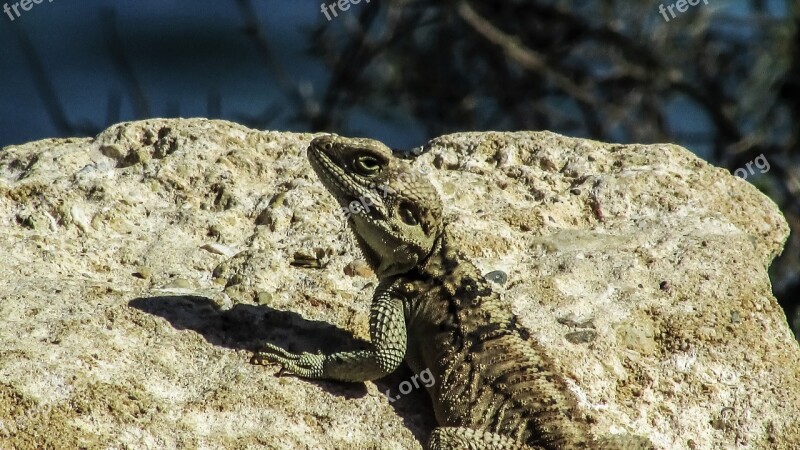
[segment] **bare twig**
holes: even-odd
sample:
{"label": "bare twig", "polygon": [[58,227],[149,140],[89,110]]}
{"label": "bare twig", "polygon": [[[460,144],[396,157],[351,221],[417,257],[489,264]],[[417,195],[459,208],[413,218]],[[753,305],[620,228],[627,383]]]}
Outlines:
{"label": "bare twig", "polygon": [[551,68],[542,55],[524,45],[516,38],[503,32],[477,13],[467,2],[461,2],[458,6],[458,13],[474,30],[489,41],[502,48],[505,53],[518,64],[528,70],[540,73],[552,80],[555,85],[572,97],[590,105],[596,102],[595,97],[583,87],[573,82],[566,76]]}

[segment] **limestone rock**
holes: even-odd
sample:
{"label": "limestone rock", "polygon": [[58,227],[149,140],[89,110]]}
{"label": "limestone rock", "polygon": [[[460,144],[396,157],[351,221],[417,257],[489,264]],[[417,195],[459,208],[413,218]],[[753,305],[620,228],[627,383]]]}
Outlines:
{"label": "limestone rock", "polygon": [[[397,387],[413,375],[406,369],[375,383],[353,384],[274,377],[277,368],[248,364],[253,350],[266,341],[300,351],[363,348],[374,276],[343,276],[360,259],[338,208],[307,165],[304,149],[313,135],[257,131],[227,122],[194,119],[142,121],[115,125],[93,139],[51,139],[5,148],[0,154],[0,449],[122,448],[419,449],[435,424],[428,399],[422,388],[400,396]],[[462,133],[434,139],[414,164],[440,188],[452,229],[465,240],[464,249],[484,273],[501,270],[508,280],[494,285],[562,368],[584,413],[593,417],[598,435],[628,431],[648,435],[661,449],[800,448],[800,351],[771,292],[766,270],[783,245],[789,230],[775,205],[751,185],[673,145],[610,145],[542,132],[519,133]]]}

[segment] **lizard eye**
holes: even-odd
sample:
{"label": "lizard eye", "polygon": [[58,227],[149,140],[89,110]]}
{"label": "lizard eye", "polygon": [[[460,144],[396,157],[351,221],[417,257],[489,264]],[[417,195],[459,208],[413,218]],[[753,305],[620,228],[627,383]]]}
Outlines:
{"label": "lizard eye", "polygon": [[416,212],[409,204],[404,202],[400,205],[399,210],[399,215],[401,219],[405,224],[413,226],[419,224]]}
{"label": "lizard eye", "polygon": [[368,155],[363,155],[356,158],[353,165],[354,169],[362,176],[369,176],[374,175],[380,172],[381,167],[379,161],[375,157]]}

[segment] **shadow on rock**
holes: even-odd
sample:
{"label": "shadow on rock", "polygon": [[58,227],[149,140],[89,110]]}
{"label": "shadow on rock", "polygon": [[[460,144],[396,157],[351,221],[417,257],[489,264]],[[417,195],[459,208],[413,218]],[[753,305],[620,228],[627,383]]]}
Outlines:
{"label": "shadow on rock", "polygon": [[200,334],[211,344],[237,350],[255,351],[267,343],[275,344],[293,352],[331,352],[343,350],[359,350],[368,348],[368,342],[354,338],[352,334],[327,322],[307,320],[295,312],[279,310],[265,306],[238,304],[227,310],[223,310],[213,301],[207,297],[186,295],[187,296],[159,296],[133,299],[129,302],[129,306],[147,313],[164,318],[175,328],[181,330],[191,330]]}
{"label": "shadow on rock", "polygon": [[[307,320],[295,312],[278,310],[267,306],[238,304],[227,310],[223,310],[208,297],[188,296],[160,296],[132,299],[128,305],[146,313],[164,318],[175,328],[181,330],[191,330],[200,334],[211,344],[232,349],[254,352],[268,342],[292,352],[319,352],[328,353],[368,349],[368,342],[356,338],[349,332],[326,322]],[[422,443],[435,424],[432,414],[422,412],[431,410],[430,402],[423,388],[415,389],[407,395],[398,395],[400,384],[412,378],[414,373],[404,363],[395,372],[374,382],[382,394],[389,392],[393,399],[390,404]],[[367,393],[364,385],[359,383],[343,383],[327,380],[306,380],[318,385],[332,394],[351,398],[364,397]]]}

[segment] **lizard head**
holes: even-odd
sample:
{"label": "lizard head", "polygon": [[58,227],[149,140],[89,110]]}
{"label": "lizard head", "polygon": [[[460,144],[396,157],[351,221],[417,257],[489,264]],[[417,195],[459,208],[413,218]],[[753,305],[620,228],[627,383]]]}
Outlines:
{"label": "lizard head", "polygon": [[348,223],[366,260],[378,277],[382,278],[406,272],[418,265],[429,256],[442,229],[442,205],[436,190],[423,174],[416,171],[405,161],[393,156],[392,151],[379,141],[361,138],[349,138],[333,135],[326,135],[315,138],[310,144],[307,153],[311,165],[326,188],[336,199],[348,217]]}

